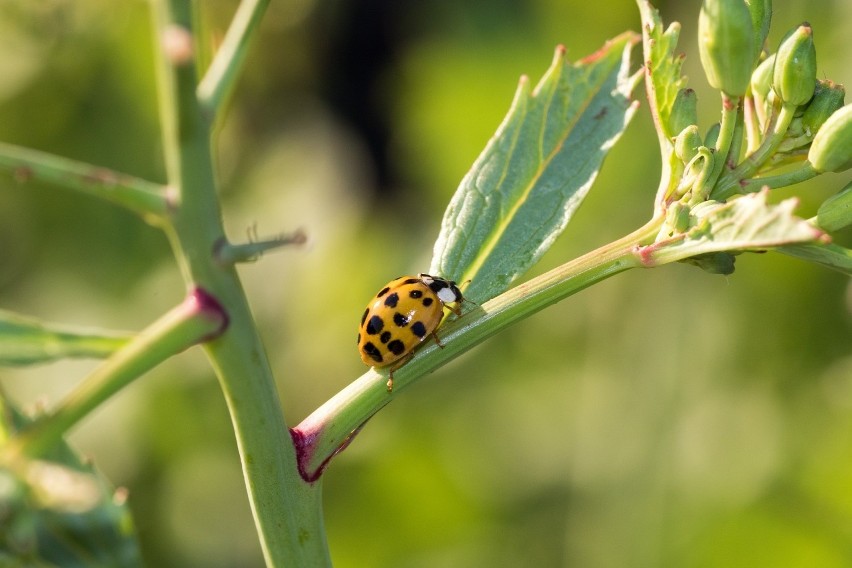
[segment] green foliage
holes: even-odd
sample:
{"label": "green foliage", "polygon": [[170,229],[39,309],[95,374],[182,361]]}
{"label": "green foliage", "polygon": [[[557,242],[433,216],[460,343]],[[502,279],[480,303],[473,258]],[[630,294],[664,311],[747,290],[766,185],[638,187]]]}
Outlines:
{"label": "green foliage", "polygon": [[[126,500],[126,491],[116,491],[91,463],[87,463],[64,443],[60,443],[41,459],[17,458],[0,466],[0,566],[52,566],[73,568],[142,566],[134,525]],[[31,422],[4,397],[0,396],[3,407],[0,425],[0,439],[8,439]]]}
{"label": "green foliage", "polygon": [[581,62],[572,64],[566,60],[564,48],[558,48],[552,65],[535,89],[531,90],[527,79],[522,79],[509,112],[498,130],[463,180],[446,210],[430,271],[460,282],[470,281],[465,296],[477,303],[490,299],[506,290],[513,281],[537,262],[564,229],[590,189],[609,148],[617,141],[635,111],[629,95],[637,81],[628,75],[630,49],[637,39],[631,34],[625,34],[611,41],[597,53]]}

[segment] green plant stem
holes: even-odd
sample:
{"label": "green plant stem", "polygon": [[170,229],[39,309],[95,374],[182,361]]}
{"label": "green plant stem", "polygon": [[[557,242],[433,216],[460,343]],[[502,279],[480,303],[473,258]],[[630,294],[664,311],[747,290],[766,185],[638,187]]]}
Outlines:
{"label": "green plant stem", "polygon": [[210,66],[198,86],[197,95],[201,105],[208,117],[213,118],[217,115],[227,97],[232,90],[242,68],[247,54],[249,40],[256,31],[270,0],[242,0],[228,29],[223,41]]}
{"label": "green plant stem", "polygon": [[[286,425],[272,372],[234,265],[218,263],[214,253],[216,246],[225,239],[216,187],[211,151],[211,127],[208,116],[197,99],[196,69],[193,60],[179,57],[162,47],[157,58],[160,102],[169,183],[178,190],[178,199],[166,230],[185,279],[190,286],[201,286],[220,302],[229,316],[229,329],[218,338],[205,344],[205,349],[217,374],[232,420],[250,502],[267,566],[331,566],[323,525],[320,484],[304,482],[298,472],[295,448]],[[156,29],[159,38],[169,34],[191,34],[192,8],[199,4],[188,0],[157,0]]]}
{"label": "green plant stem", "polygon": [[291,234],[284,234],[274,238],[265,240],[236,244],[223,241],[216,248],[214,253],[217,260],[223,264],[232,264],[256,261],[260,256],[266,252],[282,248],[288,246],[305,244],[307,238],[306,234],[301,230],[297,230]]}
{"label": "green plant stem", "polygon": [[789,186],[811,179],[820,174],[811,165],[808,161],[799,167],[791,171],[776,175],[744,180],[740,184],[740,188],[739,193],[751,193],[759,191],[765,186],[771,189]]}
{"label": "green plant stem", "polygon": [[52,448],[70,428],[94,409],[131,382],[166,359],[196,344],[220,331],[225,325],[224,315],[215,304],[209,303],[203,293],[197,292],[189,295],[184,302],[167,313],[135,337],[102,364],[90,375],[52,412],[40,418],[10,441],[4,454],[12,460],[23,454],[32,457],[39,457]]}
{"label": "green plant stem", "polygon": [[34,180],[52,183],[120,205],[138,214],[151,224],[158,224],[167,212],[168,204],[165,186],[109,169],[43,152],[0,142],[0,170],[11,172],[15,178],[23,182]]}
{"label": "green plant stem", "polygon": [[293,431],[302,444],[300,451],[300,466],[304,477],[316,479],[330,458],[342,449],[368,419],[412,383],[510,325],[597,282],[629,269],[643,265],[635,249],[653,241],[663,223],[663,217],[657,216],[649,222],[630,234],[524,283],[488,301],[440,327],[439,334],[444,347],[440,348],[433,342],[424,345],[408,363],[394,373],[394,391],[389,394],[386,389],[387,371],[372,369],[353,382],[300,423]]}
{"label": "green plant stem", "polygon": [[774,111],[770,123],[770,132],[756,150],[748,156],[735,168],[721,177],[710,197],[715,200],[722,201],[739,192],[739,181],[751,177],[772,155],[781,143],[794,115],[795,107],[785,106],[780,106],[780,110]]}
{"label": "green plant stem", "polygon": [[742,97],[730,97],[722,92],[722,115],[719,134],[715,146],[716,151],[715,154],[713,171],[706,184],[708,191],[712,189],[721,174],[725,168],[731,148],[735,133],[737,129],[738,119],[740,112]]}

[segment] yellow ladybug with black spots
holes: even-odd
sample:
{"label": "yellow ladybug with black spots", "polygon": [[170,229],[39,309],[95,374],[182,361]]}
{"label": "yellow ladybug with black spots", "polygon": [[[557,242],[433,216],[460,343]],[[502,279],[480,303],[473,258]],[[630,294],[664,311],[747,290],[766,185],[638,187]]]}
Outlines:
{"label": "yellow ladybug with black spots", "polygon": [[435,332],[442,319],[445,306],[457,315],[461,315],[461,303],[465,299],[454,281],[422,273],[416,276],[405,276],[394,279],[378,292],[365,309],[362,317],[358,335],[358,346],[362,361],[368,366],[381,367],[391,365],[387,386],[389,393],[393,387],[393,372],[406,363],[413,355],[413,350],[430,335],[441,345]]}

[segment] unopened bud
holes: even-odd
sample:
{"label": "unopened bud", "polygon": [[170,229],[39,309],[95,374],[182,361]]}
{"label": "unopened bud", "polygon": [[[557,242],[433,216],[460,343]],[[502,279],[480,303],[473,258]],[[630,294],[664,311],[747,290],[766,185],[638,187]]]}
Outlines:
{"label": "unopened bud", "polygon": [[688,88],[678,90],[675,100],[672,105],[672,109],[669,120],[670,132],[679,133],[688,126],[697,124],[698,119],[697,112],[697,94],[693,89]]}
{"label": "unopened bud", "polygon": [[812,30],[809,24],[805,22],[787,34],[781,43],[777,52],[773,73],[772,88],[784,104],[795,106],[806,104],[813,97],[816,81],[816,54]]}
{"label": "unopened bud", "polygon": [[817,215],[817,223],[819,227],[829,232],[835,231],[852,224],[852,181],[846,187],[836,194],[825,201],[819,208]]}
{"label": "unopened bud", "polygon": [[754,53],[752,61],[752,66],[758,61],[763,50],[770,26],[772,11],[772,4],[771,0],[745,0],[751,16],[754,39]]}
{"label": "unopened bud", "polygon": [[852,105],[846,105],[833,113],[817,131],[808,153],[808,159],[817,172],[840,172],[852,167]]}
{"label": "unopened bud", "polygon": [[773,71],[775,60],[775,54],[773,54],[759,64],[752,74],[751,79],[751,87],[752,93],[762,101],[766,99],[770,91]]}
{"label": "unopened bud", "polygon": [[720,132],[722,126],[718,122],[711,125],[707,132],[705,136],[705,140],[704,145],[709,148],[714,148],[718,139]]}
{"label": "unopened bud", "polygon": [[755,35],[752,26],[752,17],[744,0],[704,0],[699,17],[699,51],[701,62],[710,85],[722,91],[729,96],[742,96],[748,88],[754,61],[752,57],[754,50]]}
{"label": "unopened bud", "polygon": [[807,135],[814,136],[819,129],[832,114],[843,106],[845,97],[845,90],[843,86],[828,80],[821,80],[817,83],[813,98],[807,106],[802,117],[802,125]]}
{"label": "unopened bud", "polygon": [[697,126],[693,124],[683,129],[678,135],[675,140],[674,149],[676,156],[685,164],[689,162],[698,153],[698,149],[702,144],[702,140]]}

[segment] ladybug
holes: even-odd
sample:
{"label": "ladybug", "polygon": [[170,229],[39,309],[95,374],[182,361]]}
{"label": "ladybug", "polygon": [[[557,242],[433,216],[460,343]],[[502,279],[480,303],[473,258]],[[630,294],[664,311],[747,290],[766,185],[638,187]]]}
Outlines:
{"label": "ladybug", "polygon": [[422,273],[416,276],[404,276],[396,278],[379,291],[366,308],[362,316],[358,336],[358,347],[362,361],[368,366],[381,367],[391,365],[387,385],[388,393],[393,389],[393,372],[413,357],[413,350],[430,335],[435,338],[437,344],[443,348],[435,332],[442,319],[445,306],[457,315],[461,315],[461,302],[465,301],[455,282],[442,278]]}

